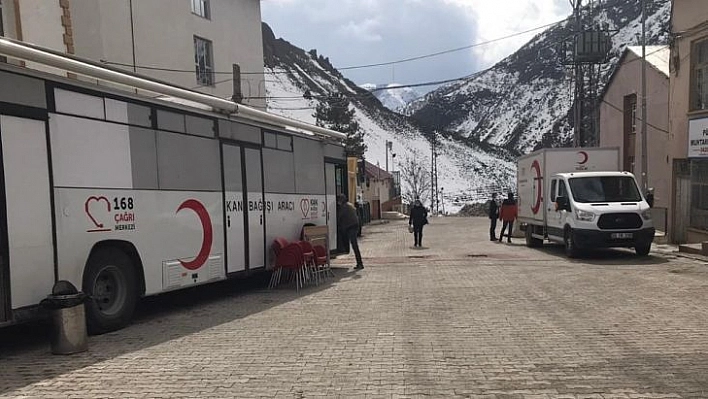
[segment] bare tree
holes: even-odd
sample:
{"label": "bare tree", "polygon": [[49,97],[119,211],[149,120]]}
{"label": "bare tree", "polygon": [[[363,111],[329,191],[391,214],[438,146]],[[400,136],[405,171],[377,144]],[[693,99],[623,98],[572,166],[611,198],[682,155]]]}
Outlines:
{"label": "bare tree", "polygon": [[403,183],[402,194],[402,199],[410,203],[417,198],[421,200],[424,204],[429,198],[431,186],[431,179],[429,166],[430,162],[417,151],[413,151],[408,157],[406,157],[400,165],[400,177]]}

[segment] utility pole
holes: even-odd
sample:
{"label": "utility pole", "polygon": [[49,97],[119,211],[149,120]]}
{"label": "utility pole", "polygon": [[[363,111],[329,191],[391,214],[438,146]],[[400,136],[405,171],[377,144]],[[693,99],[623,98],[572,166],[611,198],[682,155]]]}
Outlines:
{"label": "utility pole", "polygon": [[442,186],[440,189],[441,197],[442,212],[443,216],[445,214],[444,201],[444,189]]}
{"label": "utility pole", "polygon": [[642,189],[645,194],[648,190],[648,161],[647,154],[648,148],[647,125],[647,117],[646,74],[646,0],[641,0],[642,14],[642,68],[641,73],[642,95],[641,103],[642,109],[642,123],[641,127],[642,145],[641,164],[642,162]]}
{"label": "utility pole", "polygon": [[582,111],[583,105],[583,92],[584,84],[583,69],[581,64],[577,62],[577,55],[579,52],[580,35],[582,35],[582,21],[581,14],[582,0],[574,0],[574,10],[575,26],[573,38],[574,70],[575,83],[574,88],[574,147],[583,147],[582,124],[583,115]]}
{"label": "utility pole", "polygon": [[243,97],[241,83],[241,72],[239,64],[232,64],[233,84],[233,90],[232,101],[240,104],[243,100]]}
{"label": "utility pole", "polygon": [[434,162],[435,152],[435,137],[436,133],[437,132],[433,131],[433,137],[431,141],[431,185],[431,208],[430,206],[431,211],[433,210],[434,198],[434,168],[435,160]]}
{"label": "utility pole", "polygon": [[[569,0],[573,7],[574,29],[571,44],[564,40],[562,55],[564,64],[573,66],[574,81],[573,106],[573,125],[574,129],[573,142],[574,147],[594,146],[598,145],[599,137],[599,74],[601,69],[600,65],[608,62],[611,48],[610,32],[605,24],[594,22],[599,10],[596,6],[596,0]],[[582,20],[584,13],[588,15],[587,21]]]}
{"label": "utility pole", "polygon": [[390,141],[386,140],[385,143],[386,161],[385,163],[386,167],[386,172],[389,172],[388,162],[389,158],[389,151],[392,150],[392,144],[394,144]]}
{"label": "utility pole", "polygon": [[433,137],[431,143],[432,150],[431,163],[431,212],[435,210],[438,205],[437,202],[437,139],[437,131],[433,131]]}

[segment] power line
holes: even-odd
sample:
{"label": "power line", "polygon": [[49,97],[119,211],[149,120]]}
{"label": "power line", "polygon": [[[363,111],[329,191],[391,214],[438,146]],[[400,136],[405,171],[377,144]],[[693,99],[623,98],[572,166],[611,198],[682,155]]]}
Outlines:
{"label": "power line", "polygon": [[[564,21],[560,20],[555,22],[535,27],[531,29],[486,41],[446,50],[397,60],[385,62],[335,68],[340,71],[369,68],[399,64],[438,56],[461,51],[494,43],[549,27]],[[136,65],[101,59],[100,62],[110,65],[150,70],[180,73],[195,73],[195,69],[186,69],[170,68],[151,65]],[[266,71],[260,72],[246,71],[242,71],[241,75],[269,75],[288,74],[288,71],[279,72],[275,71]],[[224,74],[232,75],[234,71],[213,71],[212,73],[217,75]]]}
{"label": "power line", "polygon": [[[601,101],[609,106],[615,110],[618,111],[623,114],[625,113],[625,110],[603,99]],[[656,126],[652,124],[647,121],[647,125],[663,133],[669,134],[670,132],[667,130]],[[643,121],[644,119],[643,117],[641,118],[635,116],[635,118],[639,120],[639,121]]]}
{"label": "power line", "polygon": [[337,68],[339,70],[349,70],[385,66],[408,62],[434,57],[473,48],[493,43],[511,38],[549,27],[564,21],[566,20],[555,21],[555,22],[536,27],[525,31],[516,33],[490,40],[443,51],[402,59],[401,60],[378,63],[356,66],[352,66]]}

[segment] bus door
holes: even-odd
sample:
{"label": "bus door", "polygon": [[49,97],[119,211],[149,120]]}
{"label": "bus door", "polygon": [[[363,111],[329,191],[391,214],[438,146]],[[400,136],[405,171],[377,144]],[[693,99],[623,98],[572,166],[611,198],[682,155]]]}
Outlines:
{"label": "bus door", "polygon": [[248,233],[245,228],[247,215],[244,211],[246,205],[244,186],[243,148],[238,145],[223,143],[222,148],[222,158],[224,174],[225,214],[227,262],[227,274],[245,270],[247,262],[246,255]]}
{"label": "bus door", "polygon": [[265,267],[265,216],[266,206],[263,188],[263,176],[262,153],[260,148],[244,147],[244,155],[245,181],[246,193],[244,205],[248,205],[243,209],[247,209],[248,243],[248,269],[253,269]]}
{"label": "bus door", "polygon": [[[45,121],[0,115],[0,146],[2,150],[0,158],[0,322],[11,320],[11,310],[35,305],[50,293],[55,280],[50,184]],[[9,261],[12,256],[12,265]]]}
{"label": "bus door", "polygon": [[[9,269],[6,245],[0,244],[0,271],[0,324],[9,320]],[[0,243],[5,242],[7,236],[6,221],[4,213],[5,211],[5,206],[4,191],[0,200],[0,211],[3,215],[0,218]],[[0,184],[4,185],[2,181],[3,180],[0,176]]]}
{"label": "bus door", "polygon": [[239,144],[223,143],[222,148],[223,158],[226,224],[227,273],[233,273],[264,266],[264,228],[265,224],[264,217],[261,153],[259,148],[245,147]]}

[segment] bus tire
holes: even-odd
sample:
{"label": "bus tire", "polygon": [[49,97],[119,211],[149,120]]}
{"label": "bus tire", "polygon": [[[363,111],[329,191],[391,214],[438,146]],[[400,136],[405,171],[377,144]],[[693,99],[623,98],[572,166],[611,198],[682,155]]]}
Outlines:
{"label": "bus tire", "polygon": [[565,253],[568,258],[575,258],[579,255],[579,251],[574,240],[572,228],[568,227],[565,229],[564,240],[564,247]]}
{"label": "bus tire", "polygon": [[526,243],[527,247],[533,248],[537,248],[542,246],[543,244],[543,240],[536,238],[532,236],[533,230],[533,226],[529,224],[526,228],[525,235]]}
{"label": "bus tire", "polygon": [[84,292],[89,295],[86,307],[87,328],[90,334],[101,334],[125,327],[131,321],[138,299],[138,291],[136,273],[132,260],[126,253],[114,247],[102,247],[94,250],[90,255],[84,275],[83,284]]}

